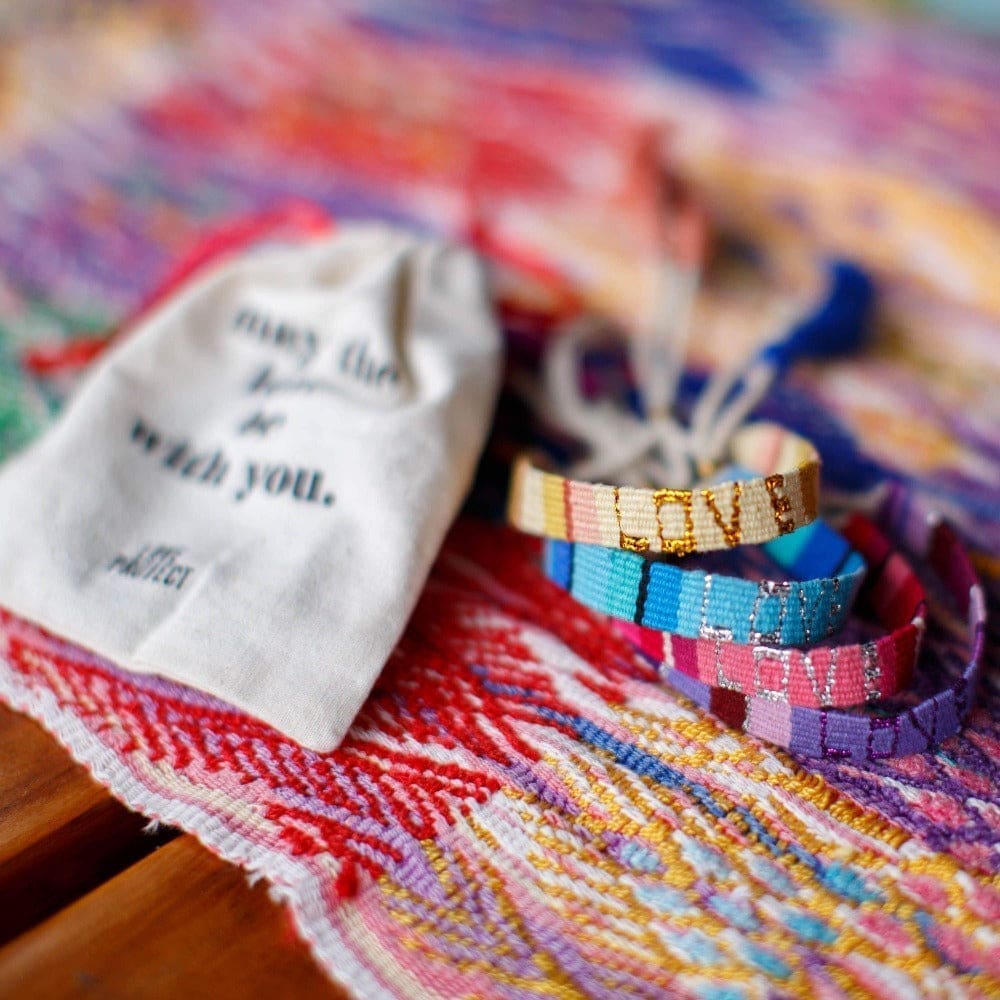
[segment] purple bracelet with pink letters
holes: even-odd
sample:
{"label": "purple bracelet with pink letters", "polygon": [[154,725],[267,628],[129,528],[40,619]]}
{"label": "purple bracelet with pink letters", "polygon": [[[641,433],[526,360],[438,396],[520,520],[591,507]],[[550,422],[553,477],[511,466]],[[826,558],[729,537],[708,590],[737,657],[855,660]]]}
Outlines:
{"label": "purple bracelet with pink letters", "polygon": [[[898,487],[894,487],[875,520],[890,537],[926,563],[942,581],[960,615],[967,620],[969,639],[962,672],[949,686],[910,708],[865,713],[796,706],[786,701],[706,684],[666,661],[660,665],[661,677],[678,691],[731,726],[805,756],[846,760],[861,763],[925,752],[960,730],[978,685],[985,634],[986,610],[984,593],[965,550],[951,527],[919,506]],[[616,626],[648,655],[663,641],[663,635],[622,622]]]}

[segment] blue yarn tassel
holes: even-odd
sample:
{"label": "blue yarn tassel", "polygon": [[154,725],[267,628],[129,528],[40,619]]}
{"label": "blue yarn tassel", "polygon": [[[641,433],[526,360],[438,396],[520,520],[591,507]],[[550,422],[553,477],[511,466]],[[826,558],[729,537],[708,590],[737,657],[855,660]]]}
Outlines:
{"label": "blue yarn tassel", "polygon": [[784,339],[771,343],[760,352],[760,359],[769,362],[782,372],[798,360],[822,358],[853,353],[862,347],[871,329],[871,320],[875,297],[875,286],[867,273],[851,262],[836,259],[830,263],[830,289],[826,300],[813,314],[794,326]]}

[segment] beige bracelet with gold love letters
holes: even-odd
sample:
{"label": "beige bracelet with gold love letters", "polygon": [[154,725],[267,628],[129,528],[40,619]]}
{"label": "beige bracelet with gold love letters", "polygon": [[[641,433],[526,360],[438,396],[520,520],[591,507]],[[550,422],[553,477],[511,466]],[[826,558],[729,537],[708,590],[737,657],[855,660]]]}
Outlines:
{"label": "beige bracelet with gold love letters", "polygon": [[514,462],[508,510],[509,521],[520,530],[541,536],[644,553],[662,553],[677,556],[766,542],[812,522],[817,516],[820,458],[813,444],[777,424],[757,423],[745,426],[733,436],[730,462],[759,477],[730,481],[696,489],[618,487],[568,479],[539,465],[533,455],[525,452]]}

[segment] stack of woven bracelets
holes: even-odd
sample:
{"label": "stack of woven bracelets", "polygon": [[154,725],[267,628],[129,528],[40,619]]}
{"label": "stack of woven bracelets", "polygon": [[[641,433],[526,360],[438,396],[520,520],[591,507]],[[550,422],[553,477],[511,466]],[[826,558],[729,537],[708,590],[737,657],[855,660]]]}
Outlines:
{"label": "stack of woven bracelets", "polygon": [[[521,454],[513,468],[508,513],[513,526],[546,539],[543,560],[545,574],[587,607],[610,616],[641,653],[655,662],[664,681],[729,725],[804,755],[870,761],[927,750],[959,731],[977,684],[985,627],[985,601],[969,559],[952,530],[893,488],[873,518],[853,513],[835,530],[818,518],[820,458],[810,442],[775,424],[749,424],[734,435],[730,457],[741,478],[695,489],[621,487],[571,480],[548,468],[536,453]],[[925,630],[927,603],[924,588],[905,551],[936,575],[969,628],[962,673],[930,698],[891,709],[883,702],[910,687]],[[786,579],[754,581],[697,568],[696,554],[758,544]],[[838,639],[852,609],[880,631],[877,637],[858,642]]]}

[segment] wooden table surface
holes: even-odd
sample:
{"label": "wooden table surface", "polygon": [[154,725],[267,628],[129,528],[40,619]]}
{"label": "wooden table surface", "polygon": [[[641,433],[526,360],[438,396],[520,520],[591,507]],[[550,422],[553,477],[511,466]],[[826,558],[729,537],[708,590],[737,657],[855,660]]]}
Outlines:
{"label": "wooden table surface", "polygon": [[176,998],[299,997],[343,1000],[348,995],[324,977],[294,933],[287,911],[270,900],[263,883],[250,888],[243,872],[213,856],[193,838],[168,829],[145,833],[146,820],[117,803],[34,722],[0,706],[0,998],[86,997],[91,998]]}

